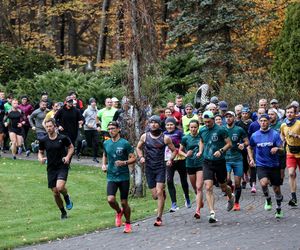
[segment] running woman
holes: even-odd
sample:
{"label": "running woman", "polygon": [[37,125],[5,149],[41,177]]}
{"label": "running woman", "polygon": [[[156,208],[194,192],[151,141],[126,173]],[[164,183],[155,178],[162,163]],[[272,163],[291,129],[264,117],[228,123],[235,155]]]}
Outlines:
{"label": "running woman", "polygon": [[215,217],[214,205],[213,182],[215,176],[223,192],[225,192],[228,197],[227,211],[231,211],[234,205],[234,197],[232,193],[231,189],[226,182],[227,176],[225,156],[226,151],[230,149],[232,145],[228,133],[224,127],[219,126],[215,124],[214,119],[214,114],[210,111],[205,111],[203,114],[203,118],[205,127],[201,128],[199,133],[200,135],[200,140],[198,157],[201,157],[203,155],[204,160],[203,165],[203,177],[206,191],[206,195],[208,207],[210,212],[209,219],[209,223],[214,223],[218,221]]}
{"label": "running woman", "polygon": [[233,170],[234,176],[234,182],[235,186],[234,187],[235,201],[233,211],[240,211],[240,206],[239,201],[241,194],[242,189],[241,188],[241,179],[243,175],[243,160],[242,151],[249,145],[249,141],[246,132],[240,127],[236,126],[234,122],[235,120],[235,113],[231,111],[227,111],[225,115],[227,125],[225,127],[228,133],[230,139],[232,143],[232,147],[226,153],[225,157],[226,161],[227,175],[227,184],[232,187],[231,174]]}
{"label": "running woman", "polygon": [[[185,199],[185,203],[187,207],[191,207],[190,202],[189,193],[189,189],[187,179],[187,174],[185,164],[185,157],[177,154],[172,165],[167,168],[167,185],[171,200],[172,204],[169,211],[174,212],[178,209],[176,197],[176,189],[174,183],[174,176],[176,170],[180,177],[181,185],[184,193]],[[166,130],[163,134],[170,137],[175,147],[179,150],[180,143],[182,139],[183,135],[182,131],[176,128],[176,120],[172,117],[168,117],[165,121]],[[165,157],[165,161],[169,160],[172,154],[171,150],[166,146]]]}
{"label": "running woman", "polygon": [[286,118],[284,123],[282,124],[280,129],[281,133],[281,139],[287,144],[286,148],[287,152],[286,157],[286,165],[288,169],[289,178],[289,182],[291,193],[291,198],[288,204],[292,207],[296,207],[298,205],[297,201],[296,190],[297,190],[296,173],[297,165],[300,169],[300,121],[296,119],[297,111],[297,107],[290,105],[286,109]]}
{"label": "running woman", "polygon": [[[260,129],[253,134],[250,139],[250,147],[249,145],[248,150],[250,161],[250,165],[252,166],[256,165],[258,177],[265,197],[266,197],[264,208],[267,211],[271,211],[272,205],[271,197],[269,193],[268,185],[272,184],[275,195],[277,205],[275,217],[279,219],[283,217],[283,214],[281,209],[281,205],[283,198],[280,187],[281,183],[281,177],[279,161],[279,156],[278,152],[283,150],[282,146],[282,142],[280,136],[278,132],[274,130],[269,128],[269,116],[266,114],[264,114],[259,116],[258,120],[260,125]],[[255,149],[255,157],[254,159],[253,149]]]}
{"label": "running woman", "polygon": [[[148,186],[151,191],[153,199],[157,201],[157,217],[154,226],[162,226],[162,217],[166,196],[165,192],[166,166],[171,166],[174,159],[176,155],[177,151],[170,137],[163,134],[161,130],[161,121],[159,116],[153,114],[149,120],[150,131],[143,134],[140,139],[137,146],[137,153],[141,164],[145,164],[145,168],[146,178]],[[167,145],[172,152],[172,154],[169,160],[165,163],[164,159],[165,149]]]}
{"label": "running woman", "polygon": [[[47,134],[45,137],[40,140],[39,145],[38,159],[43,165],[47,160],[47,165],[48,187],[52,190],[54,197],[56,203],[61,212],[61,219],[67,219],[67,213],[64,207],[63,201],[61,197],[61,193],[63,195],[66,205],[66,209],[71,210],[73,207],[73,203],[71,200],[67,190],[66,185],[70,163],[71,157],[74,151],[74,147],[71,142],[71,141],[67,136],[56,133],[57,129],[56,124],[54,119],[48,119],[45,123]],[[47,156],[45,158],[45,150]]]}
{"label": "running woman", "polygon": [[203,159],[197,156],[199,150],[199,146],[200,136],[198,133],[199,129],[199,124],[198,120],[191,120],[189,123],[189,129],[190,133],[184,136],[180,145],[179,154],[186,156],[186,167],[189,178],[193,188],[196,194],[196,210],[194,216],[195,219],[200,219],[200,210],[203,206],[203,171],[202,167]]}
{"label": "running woman", "polygon": [[4,119],[5,123],[4,122],[5,127],[8,127],[10,142],[11,140],[11,148],[13,159],[16,160],[16,157],[17,149],[22,147],[24,141],[23,138],[23,125],[25,125],[25,120],[24,113],[19,109],[18,108],[18,101],[17,99],[13,99],[11,103],[12,105],[11,109],[9,110],[7,115]]}
{"label": "running woman", "polygon": [[[133,148],[128,141],[120,137],[120,128],[118,122],[112,121],[108,123],[107,129],[111,138],[111,139],[105,141],[103,145],[104,146],[102,170],[107,172],[107,198],[108,202],[112,209],[116,210],[115,221],[115,225],[119,228],[122,224],[122,216],[124,213],[125,219],[125,224],[124,233],[131,233],[131,223],[130,219],[131,211],[130,207],[128,203],[128,196],[130,183],[130,179],[128,165],[135,163],[136,159]],[[122,209],[116,200],[116,193],[119,188]]]}

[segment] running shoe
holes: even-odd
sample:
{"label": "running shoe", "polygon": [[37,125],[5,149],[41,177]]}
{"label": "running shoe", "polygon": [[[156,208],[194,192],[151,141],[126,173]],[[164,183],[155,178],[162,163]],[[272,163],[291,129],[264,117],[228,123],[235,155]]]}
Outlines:
{"label": "running shoe", "polygon": [[16,160],[17,159],[16,156],[13,156],[13,160]]}
{"label": "running shoe", "polygon": [[28,150],[26,152],[26,157],[30,157],[29,156],[31,152],[32,151]]}
{"label": "running shoe", "polygon": [[227,210],[228,212],[232,210],[234,206],[234,202],[235,198],[233,194],[232,195],[231,199],[228,200],[227,206]]}
{"label": "running shoe", "polygon": [[80,161],[81,159],[81,154],[79,153],[75,156],[77,156],[77,160]]}
{"label": "running shoe", "polygon": [[67,219],[68,217],[66,211],[65,213],[61,213],[61,220]]}
{"label": "running shoe", "polygon": [[256,189],[255,184],[253,184],[251,189],[251,193],[255,194],[257,190]]}
{"label": "running shoe", "polygon": [[191,203],[189,199],[188,198],[185,202],[185,207],[190,208],[191,208]]}
{"label": "running shoe", "polygon": [[234,203],[233,211],[240,211],[240,204],[238,203]]}
{"label": "running shoe", "polygon": [[267,212],[268,211],[272,210],[272,202],[270,201],[269,203],[266,199],[265,203],[264,208]]}
{"label": "running shoe", "polygon": [[276,219],[280,219],[283,218],[283,213],[281,209],[280,212],[276,211],[275,216]]}
{"label": "running shoe", "polygon": [[213,212],[211,212],[208,218],[209,223],[216,223],[217,221],[217,219],[215,217],[215,213]]}
{"label": "running shoe", "polygon": [[288,204],[292,207],[297,207],[298,206],[297,201],[297,200],[293,198],[291,199],[290,200]]}
{"label": "running shoe", "polygon": [[200,210],[198,211],[196,211],[194,215],[195,220],[196,219],[200,219]]}
{"label": "running shoe", "polygon": [[125,226],[123,232],[126,233],[131,233],[132,231],[131,224],[129,223],[125,223]]}
{"label": "running shoe", "polygon": [[66,201],[66,208],[67,210],[71,210],[73,207],[73,203],[70,198],[70,196]]}
{"label": "running shoe", "polygon": [[122,224],[122,220],[123,210],[122,208],[120,213],[116,213],[115,218],[115,225],[116,227],[120,227]]}
{"label": "running shoe", "polygon": [[169,211],[170,212],[177,212],[175,211],[179,209],[179,208],[175,202],[173,202],[171,207]]}
{"label": "running shoe", "polygon": [[161,218],[157,217],[156,221],[154,222],[154,226],[158,226],[157,227],[162,225],[162,221]]}
{"label": "running shoe", "polygon": [[22,147],[18,147],[18,155],[21,155],[22,153]]}
{"label": "running shoe", "polygon": [[93,158],[93,162],[98,163],[99,163],[99,160],[97,158]]}

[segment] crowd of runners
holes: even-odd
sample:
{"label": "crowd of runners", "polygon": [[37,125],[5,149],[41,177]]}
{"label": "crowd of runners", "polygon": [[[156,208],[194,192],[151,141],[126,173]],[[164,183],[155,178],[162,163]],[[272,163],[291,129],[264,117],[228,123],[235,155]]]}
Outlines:
{"label": "crowd of runners", "polygon": [[[280,109],[278,100],[273,99],[269,102],[265,99],[259,100],[258,107],[250,107],[246,104],[238,104],[230,111],[226,101],[219,101],[215,95],[206,106],[196,109],[190,103],[183,105],[183,96],[177,96],[175,100],[167,102],[167,106],[154,115],[150,105],[145,105],[142,110],[147,121],[144,132],[135,146],[130,143],[130,134],[134,133],[135,123],[135,113],[129,99],[124,96],[121,101],[114,97],[105,99],[105,107],[98,109],[96,99],[91,97],[86,108],[74,91],[70,92],[63,102],[50,102],[47,93],[42,93],[40,101],[37,105],[30,104],[27,96],[21,96],[21,103],[11,95],[5,96],[4,92],[0,90],[0,146],[2,151],[10,149],[14,160],[24,151],[28,156],[38,144],[38,160],[47,164],[48,186],[52,191],[63,220],[68,217],[65,209],[72,210],[73,204],[66,188],[69,166],[74,154],[79,159],[85,142],[92,150],[94,163],[98,163],[98,151],[99,143],[103,143],[102,170],[107,173],[107,202],[116,211],[115,222],[116,226],[121,226],[123,214],[125,218],[124,233],[131,232],[130,216],[131,212],[128,202],[128,196],[130,184],[130,175],[129,166],[137,162],[144,166],[147,183],[153,197],[157,202],[157,217],[153,226],[161,226],[166,197],[165,183],[172,201],[169,212],[176,212],[178,208],[174,178],[175,171],[179,174],[187,209],[192,207],[189,191],[188,178],[196,196],[195,209],[193,216],[196,220],[201,218],[201,209],[204,205],[204,191],[209,212],[208,217],[209,224],[217,222],[213,187],[220,187],[227,199],[227,211],[241,211],[240,197],[249,182],[251,193],[255,194],[258,182],[266,199],[264,209],[268,211],[272,211],[272,200],[269,190],[269,186],[274,190],[276,205],[275,217],[279,219],[283,217],[281,206],[283,199],[281,192],[286,167],[288,172],[291,195],[288,204],[292,207],[297,207],[296,184],[296,170],[300,165],[300,126],[299,103],[295,100],[284,109]],[[37,134],[32,148],[28,147],[27,136],[30,128]],[[121,205],[115,200],[118,189],[120,193]]]}

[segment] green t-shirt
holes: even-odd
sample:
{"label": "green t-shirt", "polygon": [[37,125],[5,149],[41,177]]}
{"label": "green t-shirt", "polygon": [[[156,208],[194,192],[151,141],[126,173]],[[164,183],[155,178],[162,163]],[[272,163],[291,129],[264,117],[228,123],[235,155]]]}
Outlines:
{"label": "green t-shirt", "polygon": [[189,127],[189,122],[192,120],[198,120],[198,116],[197,115],[193,115],[193,116],[189,118],[186,115],[182,117],[182,126],[184,135],[190,134]]}
{"label": "green t-shirt", "polygon": [[119,160],[124,161],[128,160],[128,158],[129,154],[134,152],[134,150],[127,140],[121,138],[117,141],[113,143],[112,139],[105,141],[103,145],[104,149],[104,152],[106,156],[108,161],[107,172],[107,181],[120,182],[129,180],[129,171],[128,166],[123,166],[119,167],[115,166],[115,161]]}
{"label": "green t-shirt", "polygon": [[214,157],[213,154],[220,149],[225,146],[225,139],[228,138],[228,133],[225,128],[214,124],[213,128],[209,128],[205,126],[201,128],[199,133],[202,140],[204,144],[203,158],[205,159],[214,161],[224,159],[225,157],[223,153],[219,158]]}
{"label": "green t-shirt", "polygon": [[100,110],[99,111],[97,115],[99,119],[101,122],[101,130],[103,131],[107,131],[107,129],[108,123],[112,121],[115,113],[118,110],[114,108],[109,109],[105,108],[104,108]]}
{"label": "green t-shirt", "polygon": [[279,121],[278,121],[274,124],[270,124],[269,126],[270,128],[275,130],[280,133],[280,128],[282,123]]}
{"label": "green t-shirt", "polygon": [[186,167],[188,168],[192,168],[201,167],[203,162],[203,158],[201,156],[200,158],[196,157],[197,152],[198,154],[199,149],[199,145],[200,137],[198,133],[195,137],[189,134],[183,137],[181,142],[182,146],[184,146],[186,152],[190,150],[194,151],[193,152],[193,154],[191,157],[187,157],[186,160]]}
{"label": "green t-shirt", "polygon": [[11,103],[7,102],[4,104],[4,109],[5,113],[9,112],[10,111],[12,107]]}
{"label": "green t-shirt", "polygon": [[225,157],[226,161],[230,162],[239,161],[243,161],[242,152],[238,147],[238,143],[243,143],[243,141],[247,136],[245,130],[238,126],[235,125],[231,128],[226,127],[228,126],[224,126],[228,133],[228,135],[232,143],[232,147],[227,151]]}

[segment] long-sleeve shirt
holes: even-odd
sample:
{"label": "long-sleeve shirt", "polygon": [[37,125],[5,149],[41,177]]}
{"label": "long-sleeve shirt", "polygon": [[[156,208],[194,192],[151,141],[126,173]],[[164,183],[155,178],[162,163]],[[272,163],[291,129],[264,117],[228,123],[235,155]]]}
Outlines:
{"label": "long-sleeve shirt", "polygon": [[46,115],[49,111],[48,109],[44,110],[41,110],[40,108],[33,111],[29,118],[29,122],[31,126],[36,128],[36,133],[45,132],[47,132],[46,131],[43,125],[43,122]]}

